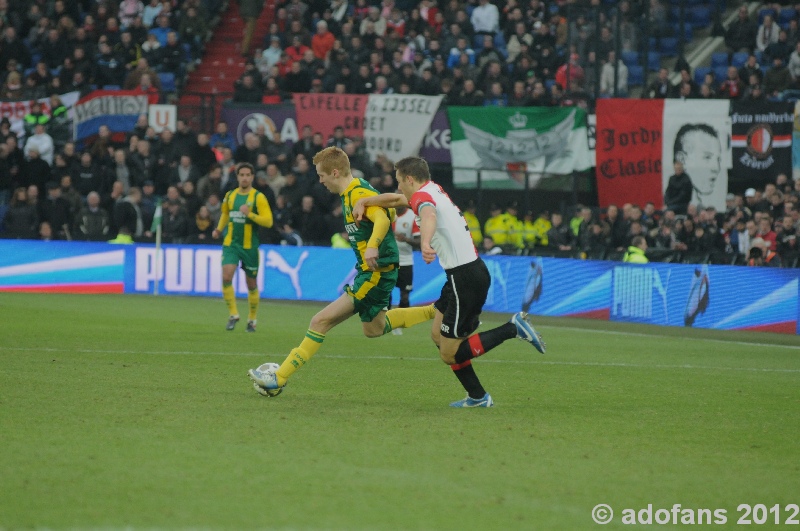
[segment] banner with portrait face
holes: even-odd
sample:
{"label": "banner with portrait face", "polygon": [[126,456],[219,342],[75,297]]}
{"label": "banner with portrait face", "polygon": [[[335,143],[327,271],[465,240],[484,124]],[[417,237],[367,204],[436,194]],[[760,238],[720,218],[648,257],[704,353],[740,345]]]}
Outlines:
{"label": "banner with portrait face", "polygon": [[674,172],[673,161],[677,160],[682,162],[685,172],[691,179],[695,190],[690,203],[700,206],[713,206],[720,211],[725,210],[725,197],[728,191],[728,171],[731,167],[731,122],[729,114],[730,104],[729,100],[684,100],[666,99],[664,103],[663,120],[662,163],[662,191],[666,190],[670,177]]}

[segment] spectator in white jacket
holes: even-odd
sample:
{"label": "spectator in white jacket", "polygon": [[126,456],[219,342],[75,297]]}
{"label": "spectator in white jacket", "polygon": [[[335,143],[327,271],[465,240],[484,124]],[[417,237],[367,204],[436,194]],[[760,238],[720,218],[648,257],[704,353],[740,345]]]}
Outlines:
{"label": "spectator in white jacket", "polygon": [[788,68],[789,70],[794,84],[794,88],[800,88],[800,42],[797,42],[795,51],[791,53],[788,64]]}
{"label": "spectator in white jacket", "polygon": [[766,15],[760,27],[759,27],[756,39],[756,48],[763,53],[769,45],[778,42],[778,40],[780,29],[777,24],[774,23],[772,16]]}
{"label": "spectator in white jacket", "polygon": [[470,19],[476,33],[483,34],[489,34],[493,36],[499,31],[499,11],[496,5],[492,4],[489,0],[480,0],[479,4],[472,12]]}
{"label": "spectator in white jacket", "polygon": [[41,124],[37,124],[34,130],[34,134],[27,139],[25,144],[24,153],[26,157],[29,157],[29,152],[34,149],[38,151],[40,157],[48,163],[52,168],[54,155],[54,143],[52,138],[45,130],[45,125]]}
{"label": "spectator in white jacket", "polygon": [[[607,62],[602,66],[600,81],[600,93],[604,96],[610,96],[623,97],[627,96],[628,88],[628,69],[622,60],[617,60],[614,51],[610,51]],[[615,63],[618,65],[617,80],[617,91],[614,95]]]}

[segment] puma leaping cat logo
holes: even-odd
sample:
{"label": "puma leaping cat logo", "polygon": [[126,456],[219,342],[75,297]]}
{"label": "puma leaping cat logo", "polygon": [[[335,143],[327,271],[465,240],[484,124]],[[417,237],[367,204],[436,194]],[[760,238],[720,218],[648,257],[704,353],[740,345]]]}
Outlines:
{"label": "puma leaping cat logo", "polygon": [[299,272],[305,259],[308,257],[308,251],[303,251],[300,256],[296,266],[292,267],[286,261],[279,253],[273,250],[268,250],[266,257],[266,266],[276,269],[289,277],[295,290],[298,299],[302,298],[302,291],[299,280]]}

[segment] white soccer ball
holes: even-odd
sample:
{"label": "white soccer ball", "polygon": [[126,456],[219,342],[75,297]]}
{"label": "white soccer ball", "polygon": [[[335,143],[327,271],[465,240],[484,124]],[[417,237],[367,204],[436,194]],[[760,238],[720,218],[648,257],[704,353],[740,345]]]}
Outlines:
{"label": "white soccer ball", "polygon": [[[254,387],[257,392],[263,396],[274,397],[278,396],[282,392],[283,388],[273,389],[266,389],[254,382]],[[264,363],[258,367],[258,371],[265,372],[276,373],[280,366],[279,364],[275,363]]]}

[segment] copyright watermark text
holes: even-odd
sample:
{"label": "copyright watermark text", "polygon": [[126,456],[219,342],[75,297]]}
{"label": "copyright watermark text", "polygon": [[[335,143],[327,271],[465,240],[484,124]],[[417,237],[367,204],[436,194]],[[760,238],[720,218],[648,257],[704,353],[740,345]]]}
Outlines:
{"label": "copyright watermark text", "polygon": [[[796,504],[776,504],[772,505],[758,504],[739,504],[734,512],[723,508],[710,509],[706,508],[691,508],[676,504],[669,508],[659,508],[649,504],[643,508],[624,508],[619,510],[618,521],[625,525],[650,525],[654,524],[665,525],[723,525],[735,520],[735,524],[748,525],[753,524],[800,525],[800,506]],[[601,525],[608,524],[614,520],[615,512],[609,504],[598,504],[592,509],[591,516],[594,522]]]}

